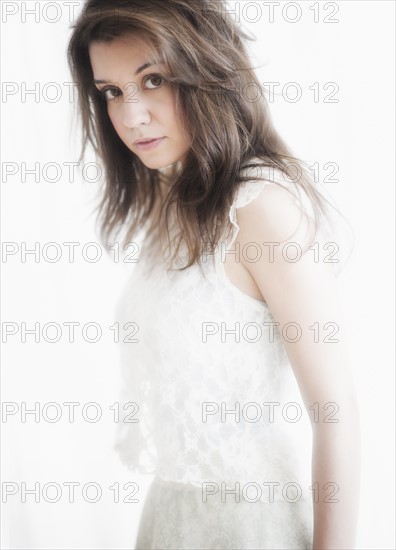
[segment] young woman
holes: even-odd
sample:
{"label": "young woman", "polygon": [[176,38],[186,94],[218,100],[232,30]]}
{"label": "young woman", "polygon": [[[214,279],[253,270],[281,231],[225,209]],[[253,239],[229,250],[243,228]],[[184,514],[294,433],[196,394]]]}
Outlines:
{"label": "young woman", "polygon": [[85,146],[91,142],[105,167],[106,185],[100,206],[102,236],[107,243],[123,229],[125,244],[142,232],[144,243],[118,307],[120,326],[130,330],[122,346],[125,416],[116,445],[125,464],[134,472],[155,474],[144,507],[135,548],[213,548],[352,549],[354,545],[359,494],[359,421],[341,308],[337,293],[337,242],[327,243],[330,213],[329,203],[313,184],[303,163],[295,159],[272,125],[264,95],[252,98],[248,90],[261,87],[250,64],[243,38],[249,38],[232,21],[220,0],[88,0],[73,30],[68,52],[72,76],[78,85]]}

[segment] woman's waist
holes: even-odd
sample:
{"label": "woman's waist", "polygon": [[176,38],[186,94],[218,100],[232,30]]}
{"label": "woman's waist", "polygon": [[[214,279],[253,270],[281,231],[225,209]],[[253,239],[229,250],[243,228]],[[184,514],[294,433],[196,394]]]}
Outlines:
{"label": "woman's waist", "polygon": [[171,492],[176,495],[185,495],[205,503],[222,504],[229,502],[240,503],[244,502],[255,503],[274,503],[285,502],[293,504],[312,500],[312,487],[309,480],[303,480],[301,476],[293,481],[260,478],[256,480],[251,477],[242,477],[224,480],[221,476],[210,480],[187,476],[177,479],[170,477],[166,477],[166,473],[159,470],[152,481],[152,486],[164,491]]}

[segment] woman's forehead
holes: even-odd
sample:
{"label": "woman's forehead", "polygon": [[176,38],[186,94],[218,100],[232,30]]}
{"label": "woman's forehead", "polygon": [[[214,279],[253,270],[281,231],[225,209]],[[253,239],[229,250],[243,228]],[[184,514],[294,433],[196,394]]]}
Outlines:
{"label": "woman's forehead", "polygon": [[120,67],[124,65],[126,69],[130,69],[133,73],[139,69],[138,73],[142,71],[142,66],[147,64],[154,65],[164,63],[163,57],[156,49],[152,43],[139,37],[132,35],[127,36],[117,37],[110,41],[104,41],[96,40],[91,42],[89,46],[89,52],[92,65],[97,67],[104,65],[110,69],[115,66]]}

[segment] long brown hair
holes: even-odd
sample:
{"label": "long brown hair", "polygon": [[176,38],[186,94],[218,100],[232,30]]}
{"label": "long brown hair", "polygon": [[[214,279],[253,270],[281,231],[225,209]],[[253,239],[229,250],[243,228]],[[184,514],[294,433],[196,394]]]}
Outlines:
{"label": "long brown hair", "polygon": [[[173,258],[177,254],[182,238],[187,246],[189,259],[183,270],[201,260],[202,253],[212,253],[229,224],[228,212],[240,184],[250,178],[244,171],[273,167],[280,169],[287,179],[304,192],[313,208],[316,232],[327,214],[329,202],[314,186],[305,163],[295,158],[273,127],[265,94],[259,99],[250,100],[244,93],[251,85],[260,90],[260,84],[251,65],[243,39],[254,40],[236,25],[225,9],[221,0],[211,0],[209,4],[202,0],[86,0],[83,11],[74,25],[68,48],[68,62],[74,80],[79,89],[78,106],[82,118],[83,138],[81,160],[89,142],[103,162],[105,175],[105,187],[99,207],[102,241],[107,243],[122,230],[127,229],[123,242],[127,243],[153,216],[163,182],[170,188],[161,206],[161,217],[165,212],[166,228],[171,205],[176,206],[176,214],[181,233]],[[94,41],[105,42],[126,34],[142,37],[152,46],[155,62],[164,62],[167,69],[166,78],[175,89],[177,112],[191,136],[192,145],[183,164],[168,171],[149,169],[128,149],[115,132],[107,112],[106,100],[93,84],[93,75],[89,54],[89,45]]]}

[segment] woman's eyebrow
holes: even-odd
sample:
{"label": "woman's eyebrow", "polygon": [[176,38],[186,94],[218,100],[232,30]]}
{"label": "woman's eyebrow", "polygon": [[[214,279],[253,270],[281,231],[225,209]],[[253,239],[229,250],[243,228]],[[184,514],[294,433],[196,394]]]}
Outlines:
{"label": "woman's eyebrow", "polygon": [[[153,66],[156,64],[154,63],[147,62],[139,67],[135,73],[135,77],[136,76],[149,67]],[[104,84],[110,82],[105,80],[100,79],[98,80],[94,80],[94,83],[97,84]]]}

